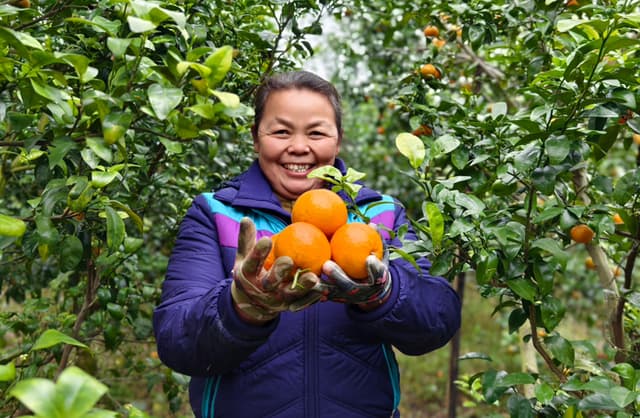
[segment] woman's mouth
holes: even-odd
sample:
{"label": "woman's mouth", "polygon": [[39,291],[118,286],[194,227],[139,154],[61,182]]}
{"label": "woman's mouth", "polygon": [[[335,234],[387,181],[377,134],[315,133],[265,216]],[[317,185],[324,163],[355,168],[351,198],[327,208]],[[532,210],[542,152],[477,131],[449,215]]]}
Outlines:
{"label": "woman's mouth", "polygon": [[312,164],[283,164],[282,166],[287,170],[296,173],[305,173],[310,170],[313,166]]}

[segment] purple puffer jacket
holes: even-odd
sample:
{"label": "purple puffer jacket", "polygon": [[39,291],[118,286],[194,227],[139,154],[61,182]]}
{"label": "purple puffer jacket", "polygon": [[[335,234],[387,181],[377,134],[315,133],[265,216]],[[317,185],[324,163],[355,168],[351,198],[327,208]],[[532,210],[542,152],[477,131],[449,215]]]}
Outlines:
{"label": "purple puffer jacket", "polygon": [[[392,347],[408,355],[425,354],[446,344],[459,328],[461,306],[456,293],[446,280],[428,275],[430,265],[426,259],[417,260],[421,273],[401,258],[390,261],[390,272],[393,279],[392,295],[385,304],[372,312],[363,312],[351,306],[332,302],[320,302],[298,313],[285,312],[264,327],[243,323],[234,311],[230,292],[231,274],[236,250],[240,219],[244,216],[252,217],[258,230],[258,237],[277,233],[291,222],[289,214],[283,210],[256,162],[249,170],[214,193],[207,193],[197,196],[182,223],[168,267],[160,304],[154,311],[154,328],[160,359],[177,372],[191,376],[190,401],[196,417],[350,418],[397,417],[400,398],[399,372]],[[363,186],[356,202],[375,223],[382,223],[394,231],[407,222],[404,210],[389,198]],[[338,159],[336,166],[344,172],[344,163]],[[411,229],[407,237],[415,237]]]}

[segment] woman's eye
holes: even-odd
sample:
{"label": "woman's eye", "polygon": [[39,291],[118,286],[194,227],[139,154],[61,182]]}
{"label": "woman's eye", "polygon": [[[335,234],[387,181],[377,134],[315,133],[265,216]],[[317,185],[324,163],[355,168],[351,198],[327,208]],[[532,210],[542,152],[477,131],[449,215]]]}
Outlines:
{"label": "woman's eye", "polygon": [[288,136],[289,132],[287,130],[281,129],[283,130],[277,130],[272,133],[273,136],[277,136],[280,137],[284,136]]}
{"label": "woman's eye", "polygon": [[324,133],[319,131],[314,131],[309,134],[309,136],[312,138],[322,138],[328,136]]}

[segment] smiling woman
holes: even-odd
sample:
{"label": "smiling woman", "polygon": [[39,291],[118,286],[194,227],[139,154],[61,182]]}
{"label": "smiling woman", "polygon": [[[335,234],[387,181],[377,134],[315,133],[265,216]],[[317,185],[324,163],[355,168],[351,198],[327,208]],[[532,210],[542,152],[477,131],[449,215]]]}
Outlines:
{"label": "smiling woman", "polygon": [[319,179],[311,179],[306,176],[314,169],[326,165],[333,165],[339,150],[341,137],[335,122],[335,114],[329,100],[320,93],[305,89],[289,89],[272,92],[267,99],[264,113],[254,126],[254,148],[257,153],[260,167],[276,193],[282,198],[292,200],[307,190],[323,187],[323,181]]}
{"label": "smiling woman", "polygon": [[[322,179],[307,176],[313,169],[331,165],[345,175],[348,168],[338,156],[342,140],[342,115],[339,95],[332,84],[311,73],[302,71],[273,75],[258,88],[255,99],[255,117],[252,133],[256,159],[249,169],[214,192],[197,196],[181,225],[166,274],[161,303],[154,312],[154,327],[160,360],[178,372],[191,376],[190,401],[196,417],[235,416],[305,417],[397,417],[400,394],[399,374],[393,348],[410,355],[424,354],[444,345],[460,327],[460,300],[445,279],[429,276],[429,262],[422,257],[414,261],[419,268],[401,258],[390,260],[371,255],[359,261],[353,260],[351,241],[340,246],[340,251],[364,273],[360,281],[348,276],[336,262],[329,260],[330,246],[322,256],[318,242],[301,251],[302,244],[282,234],[292,222],[291,211],[294,202],[307,191],[328,188]],[[405,240],[416,240],[400,203],[363,185],[352,203],[384,232],[384,245],[401,247],[397,232],[402,229]],[[279,248],[286,243],[304,256],[325,260],[320,270],[304,270],[299,276],[290,252],[268,261],[275,234]]]}

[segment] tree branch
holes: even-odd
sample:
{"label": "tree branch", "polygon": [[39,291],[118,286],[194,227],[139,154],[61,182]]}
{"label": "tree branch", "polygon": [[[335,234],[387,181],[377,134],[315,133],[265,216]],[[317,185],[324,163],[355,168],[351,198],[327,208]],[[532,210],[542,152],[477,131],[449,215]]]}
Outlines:
{"label": "tree branch", "polygon": [[[619,291],[612,271],[609,266],[608,258],[602,248],[598,244],[589,243],[584,245],[594,262],[605,298],[610,339],[618,350],[624,349],[624,335],[621,317],[619,318],[617,313],[619,309],[618,305],[620,302],[624,304],[624,299],[620,299]],[[573,182],[577,198],[581,200],[586,207],[592,202],[586,191],[588,182],[585,168],[581,168],[573,172]]]}
{"label": "tree branch", "polygon": [[[76,319],[72,332],[72,337],[78,339],[81,327],[87,317],[95,306],[96,296],[100,283],[99,276],[92,258],[89,258],[87,262],[87,285],[82,307],[78,313]],[[74,347],[67,344],[64,348],[56,374],[58,376],[66,368],[71,351]]]}
{"label": "tree branch", "polygon": [[567,381],[566,377],[562,370],[559,369],[543,345],[537,333],[537,322],[536,318],[535,305],[530,304],[528,310],[529,321],[531,328],[531,340],[536,350],[542,357],[549,368],[558,378],[562,383]]}

